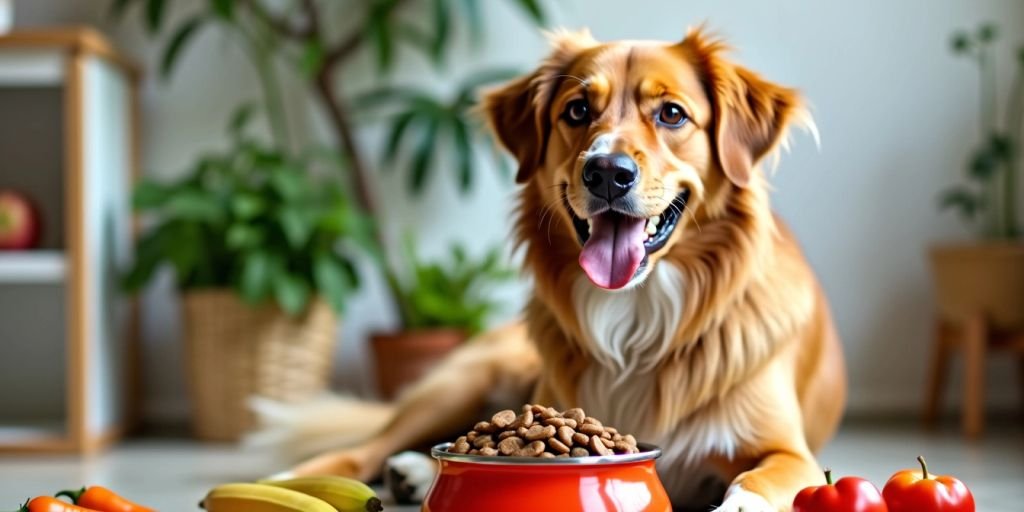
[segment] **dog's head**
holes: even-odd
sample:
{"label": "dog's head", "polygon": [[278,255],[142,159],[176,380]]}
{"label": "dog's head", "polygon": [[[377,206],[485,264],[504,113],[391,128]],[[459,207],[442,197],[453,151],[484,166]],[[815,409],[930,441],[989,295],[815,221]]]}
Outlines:
{"label": "dog's head", "polygon": [[569,230],[581,246],[579,263],[594,285],[616,290],[642,282],[660,258],[685,241],[693,226],[727,214],[728,195],[761,183],[756,165],[784,139],[789,120],[807,117],[797,92],[769,82],[724,58],[725,45],[694,30],[680,43],[634,42],[597,43],[588,33],[557,33],[552,36],[554,50],[536,71],[488,93],[482,105],[499,140],[518,160],[517,182],[530,184],[529,193],[541,194],[543,203],[557,210],[562,229]]}

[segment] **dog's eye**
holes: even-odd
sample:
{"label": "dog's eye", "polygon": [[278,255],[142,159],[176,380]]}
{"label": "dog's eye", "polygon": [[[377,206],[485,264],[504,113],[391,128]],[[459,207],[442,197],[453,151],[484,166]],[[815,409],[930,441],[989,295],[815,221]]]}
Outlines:
{"label": "dog's eye", "polygon": [[658,122],[662,125],[673,128],[677,128],[683,125],[688,119],[687,115],[680,105],[673,103],[665,103],[662,107],[658,115]]}
{"label": "dog's eye", "polygon": [[579,126],[588,123],[590,119],[589,105],[585,99],[576,99],[569,102],[566,106],[562,116],[570,126]]}

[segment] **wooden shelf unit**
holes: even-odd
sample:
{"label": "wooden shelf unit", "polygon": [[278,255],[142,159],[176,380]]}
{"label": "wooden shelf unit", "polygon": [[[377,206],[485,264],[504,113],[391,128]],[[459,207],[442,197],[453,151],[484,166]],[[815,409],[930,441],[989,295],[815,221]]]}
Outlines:
{"label": "wooden shelf unit", "polygon": [[94,452],[116,439],[132,424],[137,408],[137,348],[134,302],[119,293],[117,276],[130,259],[135,226],[130,207],[130,189],[138,173],[140,159],[139,120],[139,69],[97,32],[87,27],[16,31],[0,37],[0,143],[0,187],[24,191],[40,208],[44,224],[42,245],[37,251],[0,252],[0,390],[0,452]]}

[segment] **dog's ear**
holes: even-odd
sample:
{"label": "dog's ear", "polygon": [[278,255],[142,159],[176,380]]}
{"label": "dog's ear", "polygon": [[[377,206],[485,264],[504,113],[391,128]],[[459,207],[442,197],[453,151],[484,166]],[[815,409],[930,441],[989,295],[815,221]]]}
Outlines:
{"label": "dog's ear", "polygon": [[794,120],[803,123],[813,131],[813,123],[798,92],[765,80],[752,71],[732,63],[724,57],[728,47],[719,40],[708,38],[699,29],[690,32],[681,44],[693,57],[701,72],[713,106],[715,151],[719,165],[730,181],[741,187],[746,186],[757,163],[786,139],[788,128]]}
{"label": "dog's ear", "polygon": [[554,50],[534,72],[486,92],[482,101],[482,110],[499,142],[517,159],[519,165],[516,177],[517,183],[526,183],[542,164],[551,125],[547,110],[559,78],[579,53],[598,44],[589,33],[585,30],[580,32],[556,31],[548,35]]}

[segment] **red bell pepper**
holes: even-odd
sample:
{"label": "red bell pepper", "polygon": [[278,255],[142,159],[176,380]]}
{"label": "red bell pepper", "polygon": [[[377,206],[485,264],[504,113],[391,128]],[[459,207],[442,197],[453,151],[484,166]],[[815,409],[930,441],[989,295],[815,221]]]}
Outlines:
{"label": "red bell pepper", "polygon": [[921,466],[921,470],[904,470],[893,475],[884,487],[883,496],[891,512],[975,512],[975,504],[973,496],[968,488],[959,480],[951,476],[937,476],[929,474],[925,459],[919,456],[917,459]]}
{"label": "red bell pepper", "polygon": [[833,484],[831,470],[825,470],[826,485],[817,487],[809,487],[797,494],[793,506],[793,512],[890,512],[877,488],[867,480],[854,477],[846,477]]}

